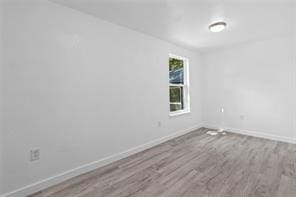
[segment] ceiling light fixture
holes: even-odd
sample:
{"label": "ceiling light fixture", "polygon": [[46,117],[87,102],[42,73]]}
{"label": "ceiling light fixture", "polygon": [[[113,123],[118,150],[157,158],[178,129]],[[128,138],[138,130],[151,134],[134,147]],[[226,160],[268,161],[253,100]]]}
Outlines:
{"label": "ceiling light fixture", "polygon": [[224,22],[218,22],[214,23],[209,26],[209,30],[212,32],[219,32],[223,31],[226,27],[227,24]]}

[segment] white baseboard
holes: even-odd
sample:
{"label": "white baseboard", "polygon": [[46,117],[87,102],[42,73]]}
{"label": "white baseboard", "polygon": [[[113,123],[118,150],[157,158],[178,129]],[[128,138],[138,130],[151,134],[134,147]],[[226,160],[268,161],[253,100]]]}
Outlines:
{"label": "white baseboard", "polygon": [[154,140],[136,147],[127,150],[110,156],[81,166],[64,172],[48,178],[26,186],[5,194],[0,195],[0,197],[23,197],[39,191],[44,189],[62,182],[66,180],[85,173],[119,160],[124,158],[142,151],[157,145],[169,140],[175,138],[193,131],[202,127],[202,125],[198,125],[193,127],[180,131],[174,133],[170,135],[160,138]]}
{"label": "white baseboard", "polygon": [[[262,132],[246,130],[239,129],[233,128],[224,127],[223,129],[232,133],[234,133],[251,136],[272,140],[284,142],[296,144],[296,138],[292,138],[283,136],[281,136],[270,134],[266,132]],[[204,124],[204,126],[203,127],[215,129],[217,129],[222,128],[216,125]]]}

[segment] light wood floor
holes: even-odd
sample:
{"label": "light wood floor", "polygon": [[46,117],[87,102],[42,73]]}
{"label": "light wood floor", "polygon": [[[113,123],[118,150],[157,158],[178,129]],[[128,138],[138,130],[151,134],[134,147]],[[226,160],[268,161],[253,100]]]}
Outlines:
{"label": "light wood floor", "polygon": [[225,136],[209,136],[205,134],[207,130],[203,128],[157,146],[91,172],[74,178],[63,183],[32,195],[32,197],[48,196],[61,197],[121,197],[125,196],[140,197],[215,197],[296,197],[296,145],[230,133]]}

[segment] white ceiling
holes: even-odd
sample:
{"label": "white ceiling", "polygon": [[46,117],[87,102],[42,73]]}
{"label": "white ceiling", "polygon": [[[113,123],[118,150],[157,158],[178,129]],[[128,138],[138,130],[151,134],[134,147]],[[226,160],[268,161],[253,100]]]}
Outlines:
{"label": "white ceiling", "polygon": [[[159,38],[176,44],[191,49],[205,50],[248,42],[264,39],[276,36],[288,35],[292,33],[292,0],[51,0],[55,2],[92,15],[113,23],[121,25]],[[213,33],[208,30],[208,26],[210,23],[224,19],[228,24],[227,29],[220,33]]]}

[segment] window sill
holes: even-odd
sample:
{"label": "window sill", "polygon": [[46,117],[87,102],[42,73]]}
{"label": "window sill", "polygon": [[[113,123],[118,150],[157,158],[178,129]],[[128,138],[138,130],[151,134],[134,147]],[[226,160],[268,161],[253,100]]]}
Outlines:
{"label": "window sill", "polygon": [[172,117],[183,115],[190,113],[190,111],[188,110],[181,110],[183,111],[171,112],[170,112],[169,116]]}

